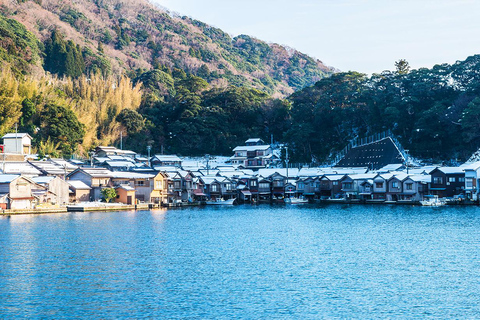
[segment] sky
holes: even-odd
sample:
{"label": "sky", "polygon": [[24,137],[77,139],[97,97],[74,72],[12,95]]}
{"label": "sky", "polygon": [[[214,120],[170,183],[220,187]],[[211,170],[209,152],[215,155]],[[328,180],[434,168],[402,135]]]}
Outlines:
{"label": "sky", "polygon": [[395,69],[394,62],[405,58],[412,68],[431,67],[437,64],[454,62],[480,52],[480,1],[472,0],[294,0],[151,0],[170,10],[196,19],[221,29],[233,36],[244,34],[272,43],[287,45],[322,61],[327,65],[343,71],[353,70],[370,74]]}

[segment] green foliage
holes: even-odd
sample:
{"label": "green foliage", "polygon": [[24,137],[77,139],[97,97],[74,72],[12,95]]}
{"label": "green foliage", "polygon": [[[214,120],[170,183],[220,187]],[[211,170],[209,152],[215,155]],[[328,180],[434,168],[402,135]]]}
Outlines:
{"label": "green foliage", "polygon": [[116,198],[117,194],[116,190],[113,188],[103,188],[101,191],[103,198],[108,204],[111,200]]}
{"label": "green foliage", "polygon": [[15,72],[20,73],[20,72],[24,73],[28,72],[29,66],[31,64],[36,64],[40,62],[41,48],[41,44],[35,36],[26,29],[24,25],[13,19],[7,19],[0,14],[0,61],[8,62],[12,64]]}
{"label": "green foliage", "polygon": [[120,112],[116,118],[116,121],[120,122],[126,129],[129,135],[140,132],[144,127],[144,120],[142,116],[137,111],[128,109],[125,109]]}
{"label": "green foliage", "polygon": [[85,134],[85,130],[84,125],[79,122],[73,111],[69,110],[64,107],[52,104],[46,106],[40,116],[39,123],[41,127],[40,134],[44,139],[51,138],[53,143],[60,143],[60,148],[64,156],[69,156],[75,151],[78,144],[82,142]]}
{"label": "green foliage", "polygon": [[78,77],[85,72],[85,62],[79,46],[75,45],[73,41],[65,41],[62,35],[56,30],[54,30],[50,38],[45,42],[45,62],[44,66],[47,71],[61,76]]}

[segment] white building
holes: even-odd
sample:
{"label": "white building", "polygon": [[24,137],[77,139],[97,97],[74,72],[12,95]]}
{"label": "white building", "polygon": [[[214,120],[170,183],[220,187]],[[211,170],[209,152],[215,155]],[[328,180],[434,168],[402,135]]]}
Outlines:
{"label": "white building", "polygon": [[29,134],[25,133],[9,133],[3,136],[4,153],[17,154],[27,155],[31,154],[31,142],[32,138]]}
{"label": "white building", "polygon": [[279,160],[273,153],[272,145],[265,145],[263,140],[257,138],[249,139],[245,142],[245,146],[238,146],[232,150],[236,153],[230,158],[233,165],[239,165],[245,168],[256,169],[269,167],[271,165],[275,163]]}

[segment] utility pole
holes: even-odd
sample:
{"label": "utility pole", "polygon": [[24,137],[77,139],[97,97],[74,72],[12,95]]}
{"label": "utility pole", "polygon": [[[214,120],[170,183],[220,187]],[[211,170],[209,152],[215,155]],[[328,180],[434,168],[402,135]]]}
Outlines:
{"label": "utility pole", "polygon": [[150,168],[150,152],[152,147],[149,145],[147,147],[148,158],[147,156],[147,164]]}
{"label": "utility pole", "polygon": [[209,174],[209,159],[210,155],[208,154],[205,155],[206,159],[206,163],[207,173],[207,177]]}
{"label": "utility pole", "polygon": [[123,150],[123,130],[121,130],[120,133],[120,150]]}
{"label": "utility pole", "polygon": [[18,132],[18,123],[16,123],[15,126],[15,152],[18,153],[18,134],[17,136]]}

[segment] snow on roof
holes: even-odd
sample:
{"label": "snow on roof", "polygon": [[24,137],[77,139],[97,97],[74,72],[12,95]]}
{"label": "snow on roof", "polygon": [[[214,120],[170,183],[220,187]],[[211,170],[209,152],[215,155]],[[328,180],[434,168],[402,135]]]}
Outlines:
{"label": "snow on roof", "polygon": [[110,170],[103,168],[79,168],[87,174],[93,177],[111,177],[112,173]]}
{"label": "snow on roof", "polygon": [[32,180],[37,183],[40,184],[48,184],[51,180],[55,178],[54,176],[41,176],[39,177],[33,177]]}
{"label": "snow on roof", "polygon": [[464,168],[458,167],[442,167],[438,168],[438,170],[446,174],[463,174],[464,172]]}
{"label": "snow on roof", "polygon": [[[344,175],[340,175],[334,174],[336,175],[324,175],[322,178],[322,180],[326,179],[332,181],[338,181],[342,179],[342,178],[346,176]],[[351,177],[356,179],[356,176],[353,176]]]}
{"label": "snow on roof", "polygon": [[130,161],[106,161],[106,164],[111,167],[113,168],[124,167],[129,167],[136,166],[136,164]]}
{"label": "snow on roof", "polygon": [[431,176],[426,174],[416,174],[414,175],[410,175],[409,178],[416,182],[422,182],[427,183],[431,182]]}
{"label": "snow on roof", "polygon": [[133,191],[136,189],[134,188],[129,185],[120,185],[115,188],[120,188],[125,190],[128,191]]}
{"label": "snow on roof", "polygon": [[154,159],[156,159],[163,162],[180,162],[182,161],[178,156],[174,155],[156,155],[155,154]]}
{"label": "snow on roof", "polygon": [[21,174],[31,176],[36,176],[41,175],[41,172],[29,163],[27,162],[6,162],[0,166],[1,169],[4,166],[5,169],[4,172],[6,174]]}
{"label": "snow on roof", "polygon": [[372,179],[378,174],[372,173],[367,173],[365,174],[361,174],[349,175],[352,179],[357,180],[363,180]]}
{"label": "snow on roof", "polygon": [[6,134],[1,138],[6,139],[18,138],[22,138],[26,136],[27,136],[31,139],[33,138],[27,133],[9,133],[7,134]]}
{"label": "snow on roof", "polygon": [[13,181],[15,179],[19,177],[20,177],[20,175],[6,174],[0,174],[0,183],[9,183]]}
{"label": "snow on roof", "polygon": [[150,179],[155,177],[155,175],[154,174],[150,174],[131,172],[113,172],[112,171],[111,176],[113,179]]}
{"label": "snow on roof", "polygon": [[77,190],[90,190],[91,188],[82,181],[78,180],[67,180],[67,183],[72,187]]}
{"label": "snow on roof", "polygon": [[262,139],[258,138],[251,138],[247,140],[246,139],[245,143],[254,143],[263,141]]}
{"label": "snow on roof", "polygon": [[394,171],[398,170],[403,167],[403,164],[399,163],[401,164],[389,164],[377,170],[379,172],[385,172]]}
{"label": "snow on roof", "polygon": [[234,152],[239,151],[255,151],[259,150],[262,151],[267,150],[272,147],[269,145],[256,145],[254,146],[238,146],[233,149]]}

